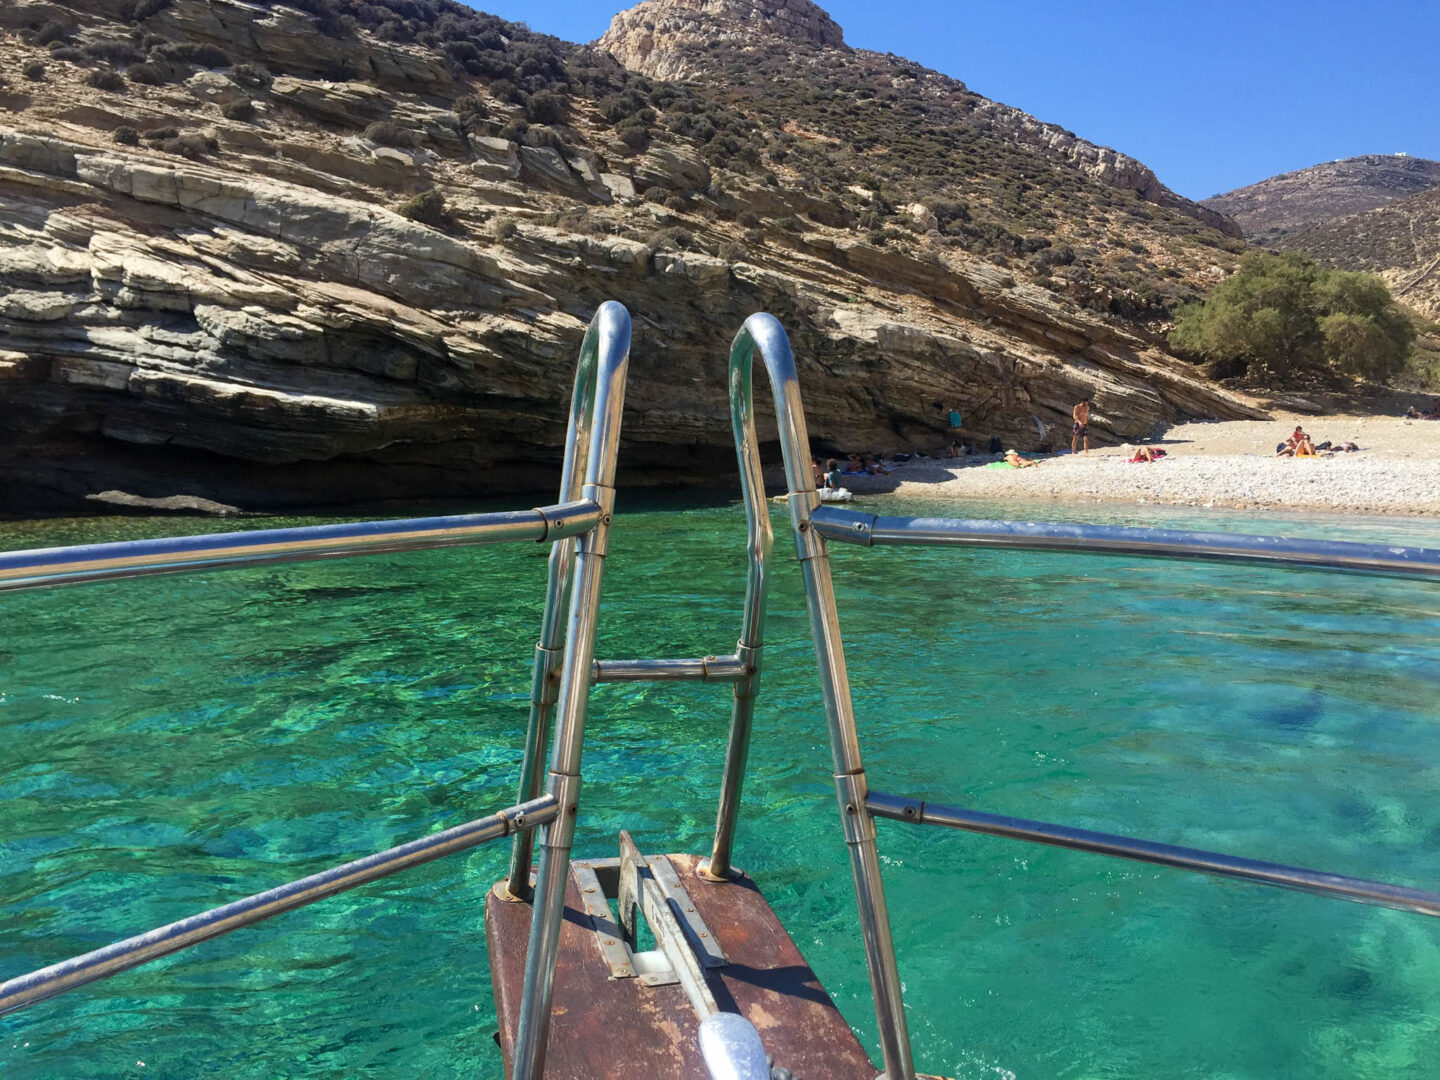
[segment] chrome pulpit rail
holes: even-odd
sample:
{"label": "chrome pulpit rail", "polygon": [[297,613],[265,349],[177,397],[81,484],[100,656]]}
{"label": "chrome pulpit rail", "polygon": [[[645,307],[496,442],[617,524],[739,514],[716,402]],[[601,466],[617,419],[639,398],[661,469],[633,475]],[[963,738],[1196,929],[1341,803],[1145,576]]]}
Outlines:
{"label": "chrome pulpit rail", "polygon": [[1440,916],[1440,893],[1235,856],[978,811],[870,791],[865,806],[873,816],[922,825],[935,825],[998,837],[1021,840],[1243,880],[1433,916]]}
{"label": "chrome pulpit rail", "polygon": [[286,912],[294,910],[410,868],[514,833],[542,826],[555,819],[557,807],[554,799],[547,796],[386,850],[195,915],[0,984],[0,1015],[4,1014]]}
{"label": "chrome pulpit rail", "polygon": [[1440,551],[1387,545],[1074,524],[877,516],[820,504],[809,465],[811,456],[793,355],[783,330],[773,316],[753,315],[736,336],[731,353],[731,411],[747,420],[735,429],[747,496],[761,473],[753,423],[749,370],[754,352],[761,352],[772,384],[793,536],[804,580],[820,685],[829,731],[843,835],[850,857],[858,914],[873,991],[886,1080],[915,1080],[899,980],[876,851],[876,818],[935,825],[1102,854],[1435,915],[1440,914],[1440,893],[982,812],[869,791],[862,760],[828,559],[828,540],[870,547],[931,545],[1204,560],[1396,575],[1440,581]]}
{"label": "chrome pulpit rail", "polygon": [[809,515],[815,531],[825,539],[866,546],[946,546],[996,548],[1239,563],[1254,563],[1405,576],[1440,578],[1440,549],[1413,548],[1384,544],[1177,530],[1061,523],[879,516],[822,505]]}
{"label": "chrome pulpit rail", "polygon": [[[11,1011],[402,870],[507,835],[528,838],[538,826],[545,826],[548,854],[562,844],[566,856],[574,824],[585,693],[593,682],[592,652],[602,559],[613,505],[613,481],[630,344],[630,316],[620,304],[608,302],[600,306],[582,341],[572,400],[559,503],[528,511],[344,524],[187,537],[0,554],[0,589],[34,588],[148,574],[245,566],[512,541],[552,542],[546,619],[537,656],[537,682],[560,684],[556,747],[558,774],[552,769],[550,790],[541,793],[531,777],[542,757],[550,715],[548,707],[531,717],[520,798],[506,810],[234,902],[13,979],[0,986],[0,1012]],[[531,948],[526,995],[554,978],[553,934],[550,949]],[[559,600],[568,594],[571,563],[579,565],[569,621],[558,618]],[[557,860],[542,858],[542,892],[545,887],[546,868]]]}
{"label": "chrome pulpit rail", "polygon": [[508,542],[562,540],[591,530],[600,518],[600,507],[590,500],[578,499],[566,503],[523,511],[348,523],[141,540],[0,553],[0,591],[45,587],[158,574],[352,557],[367,555]]}

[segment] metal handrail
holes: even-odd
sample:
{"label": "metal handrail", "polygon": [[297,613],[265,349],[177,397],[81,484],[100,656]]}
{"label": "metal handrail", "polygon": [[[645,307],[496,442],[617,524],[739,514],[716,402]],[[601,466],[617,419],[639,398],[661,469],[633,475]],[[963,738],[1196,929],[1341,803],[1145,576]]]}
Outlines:
{"label": "metal handrail", "polygon": [[751,315],[737,335],[731,351],[731,404],[737,418],[736,445],[742,462],[742,483],[761,475],[754,435],[749,368],[755,350],[763,355],[774,395],[793,536],[802,571],[835,770],[835,781],[869,971],[887,1080],[915,1079],[875,842],[875,818],[882,817],[1016,838],[1400,908],[1426,914],[1440,914],[1440,894],[1336,875],[869,792],[862,762],[834,593],[829,573],[828,540],[873,547],[890,544],[986,547],[1140,557],[1179,558],[1389,574],[1433,580],[1440,578],[1440,551],[1386,545],[1103,526],[880,516],[821,505],[809,467],[810,449],[793,357],[785,333],[773,316]]}
{"label": "metal handrail", "polygon": [[[771,385],[788,492],[786,498],[803,579],[831,745],[837,801],[848,852],[887,1080],[916,1080],[878,856],[874,820],[864,809],[866,784],[825,543],[810,523],[820,503],[809,464],[809,442],[793,354],[783,328],[772,315],[756,314],[747,319],[731,345],[729,382],[733,425],[748,515],[765,515],[762,469],[755,430],[751,368],[757,352],[763,360]],[[729,777],[727,756],[727,783],[733,782],[738,802],[739,778]],[[763,606],[763,592],[758,592],[755,601]],[[757,625],[763,612],[753,614]],[[743,767],[743,751],[737,756]]]}
{"label": "metal handrail", "polygon": [[[559,682],[556,753],[546,794],[531,789],[532,762],[542,759],[550,712],[530,716],[520,798],[507,810],[235,902],[14,979],[0,987],[0,1013],[23,1006],[398,871],[506,835],[529,837],[536,826],[547,825],[541,865],[541,894],[527,958],[525,1001],[548,1001],[555,968],[559,907],[574,824],[586,694],[593,678],[593,644],[600,580],[613,506],[613,486],[630,341],[630,318],[622,305],[606,301],[597,311],[582,342],[567,434],[560,503],[530,511],[306,527],[0,554],[0,588],[28,588],[139,575],[521,540],[552,541],[546,608],[536,667],[538,680]],[[543,1066],[545,1024],[525,1035],[523,1019],[520,1046],[530,1048],[536,1077]],[[570,616],[562,625],[558,609],[568,595]],[[571,563],[577,565],[577,585],[569,587]]]}
{"label": "metal handrail", "polygon": [[[593,668],[596,622],[614,498],[614,481],[631,332],[630,316],[619,304],[607,303],[597,312],[584,339],[576,395],[594,402],[568,442],[562,490],[574,490],[601,506],[601,518],[592,532],[552,548],[542,637],[537,647],[525,766],[521,781],[522,801],[538,791],[548,713],[552,703],[557,710],[545,790],[559,805],[559,817],[543,831],[513,1061],[513,1080],[538,1080],[544,1072],[566,885],[578,810],[582,746]],[[519,888],[529,891],[530,850],[518,839],[512,854],[507,893],[513,897]],[[552,658],[557,647],[561,606],[569,596],[558,682]],[[581,382],[588,379],[587,394],[581,395]]]}
{"label": "metal handrail", "polygon": [[1440,550],[1371,543],[1067,523],[879,516],[822,505],[810,514],[814,530],[825,539],[866,546],[954,546],[1053,551],[1101,555],[1265,564],[1440,579]]}
{"label": "metal handrail", "polygon": [[[593,451],[614,459],[630,340],[629,313],[618,303],[608,302],[597,310],[582,341],[572,393],[560,487],[561,500],[580,500],[590,470]],[[541,629],[533,661],[531,699],[517,799],[518,803],[537,797],[544,786],[545,744],[559,690],[566,624],[562,615],[570,601],[571,576],[575,559],[576,541],[571,537],[551,545]],[[533,833],[518,834],[513,845],[505,889],[496,895],[503,899],[523,900],[531,897],[530,871],[533,848]],[[602,429],[602,438],[592,446],[596,428]]]}
{"label": "metal handrail", "polygon": [[0,591],[45,587],[158,574],[340,558],[377,554],[508,542],[560,540],[592,530],[601,515],[595,502],[579,498],[559,504],[525,511],[345,523],[26,550],[0,553]]}
{"label": "metal handrail", "polygon": [[0,983],[0,1016],[75,988],[146,963],[282,913],[305,906],[412,867],[509,835],[541,826],[556,818],[557,805],[552,797],[544,797],[330,869],[160,927],[93,951]]}
{"label": "metal handrail", "polygon": [[987,835],[1016,839],[1253,882],[1433,916],[1440,916],[1440,893],[1212,852],[955,807],[907,797],[871,792],[866,799],[866,809],[875,816],[922,825],[936,825]]}

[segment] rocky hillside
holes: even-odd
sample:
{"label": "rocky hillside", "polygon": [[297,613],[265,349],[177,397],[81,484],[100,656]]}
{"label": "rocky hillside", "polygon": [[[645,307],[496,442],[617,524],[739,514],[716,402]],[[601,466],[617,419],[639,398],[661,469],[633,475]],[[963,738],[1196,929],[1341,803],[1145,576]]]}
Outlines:
{"label": "rocky hillside", "polygon": [[1440,162],[1400,155],[1369,155],[1325,163],[1274,177],[1203,201],[1203,205],[1234,218],[1251,241],[1280,248],[1292,248],[1299,232],[1440,186]]}
{"label": "rocky hillside", "polygon": [[[1004,207],[1005,183],[1015,203],[1062,204],[1073,198],[1066,210],[1084,215],[1092,195],[1043,189],[1047,164],[1058,164],[1104,186],[1180,212],[1235,238],[1242,235],[1237,223],[1173,193],[1139,160],[1088,142],[1063,129],[969,91],[961,82],[893,55],[847,48],[841,28],[810,0],[646,0],[617,16],[597,44],[631,69],[662,79],[682,79],[725,86],[793,138],[784,145],[799,152],[808,128],[838,143],[819,147],[826,166],[815,172],[816,161],[804,161],[806,174],[821,178],[835,166],[836,149],[855,140],[856,164],[914,195],[929,194],[932,187],[959,186],[999,197],[993,208],[1028,225],[1038,224],[1022,206]],[[1039,189],[1027,183],[1038,171],[1043,182]]]}
{"label": "rocky hillside", "polygon": [[[1254,411],[1160,350],[1151,323],[1230,266],[1240,245],[1153,186],[1121,158],[1022,120],[905,61],[843,49],[837,28],[794,1],[757,0],[752,28],[809,58],[798,82],[701,76],[676,84],[629,71],[603,51],[568,45],[443,0],[297,0],[298,7],[228,0],[12,0],[0,7],[0,510],[94,508],[94,498],[201,496],[246,509],[551,488],[575,353],[586,319],[603,298],[620,299],[636,318],[621,481],[733,485],[723,374],[727,342],[746,314],[770,309],[792,330],[817,450],[934,447],[947,439],[946,410],[962,410],[968,435],[1032,446],[1058,440],[1073,400],[1093,393],[1099,432],[1126,439],[1180,416],[1244,416]],[[723,64],[724,35],[702,50]]]}
{"label": "rocky hillside", "polygon": [[1397,299],[1433,319],[1440,319],[1440,186],[1365,212],[1297,227],[1287,238],[1287,244],[1336,267],[1377,273],[1386,279]]}

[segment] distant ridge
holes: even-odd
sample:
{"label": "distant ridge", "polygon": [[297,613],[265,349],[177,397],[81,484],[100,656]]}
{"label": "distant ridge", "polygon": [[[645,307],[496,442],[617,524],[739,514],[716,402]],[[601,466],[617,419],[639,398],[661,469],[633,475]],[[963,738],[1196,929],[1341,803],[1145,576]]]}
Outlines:
{"label": "distant ridge", "polygon": [[1334,220],[1301,225],[1287,236],[1287,245],[1339,268],[1377,273],[1386,279],[1397,299],[1433,319],[1440,318],[1440,185],[1404,198],[1392,200],[1376,208]]}
{"label": "distant ridge", "polygon": [[1401,154],[1359,156],[1286,173],[1201,201],[1203,205],[1233,218],[1251,241],[1271,246],[1288,247],[1295,233],[1304,227],[1332,221],[1440,186],[1440,162]]}

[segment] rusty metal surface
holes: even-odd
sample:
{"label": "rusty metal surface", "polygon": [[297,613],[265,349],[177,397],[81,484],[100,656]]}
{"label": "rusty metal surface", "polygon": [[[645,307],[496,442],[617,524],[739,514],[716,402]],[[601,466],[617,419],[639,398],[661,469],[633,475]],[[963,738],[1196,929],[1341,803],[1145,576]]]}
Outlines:
{"label": "rusty metal surface", "polygon": [[[717,936],[730,964],[704,972],[708,986],[721,1010],[738,1012],[755,1024],[775,1062],[804,1080],[873,1080],[878,1072],[770,907],[748,876],[724,883],[708,883],[694,875],[699,856],[667,856],[706,924]],[[699,1020],[680,986],[646,987],[637,979],[611,980],[608,966],[590,938],[591,922],[572,873],[568,878],[545,1073],[548,1080],[595,1080],[643,1077],[709,1080],[697,1040]],[[505,1074],[510,1077],[532,907],[527,903],[498,903],[487,897],[485,920]]]}

